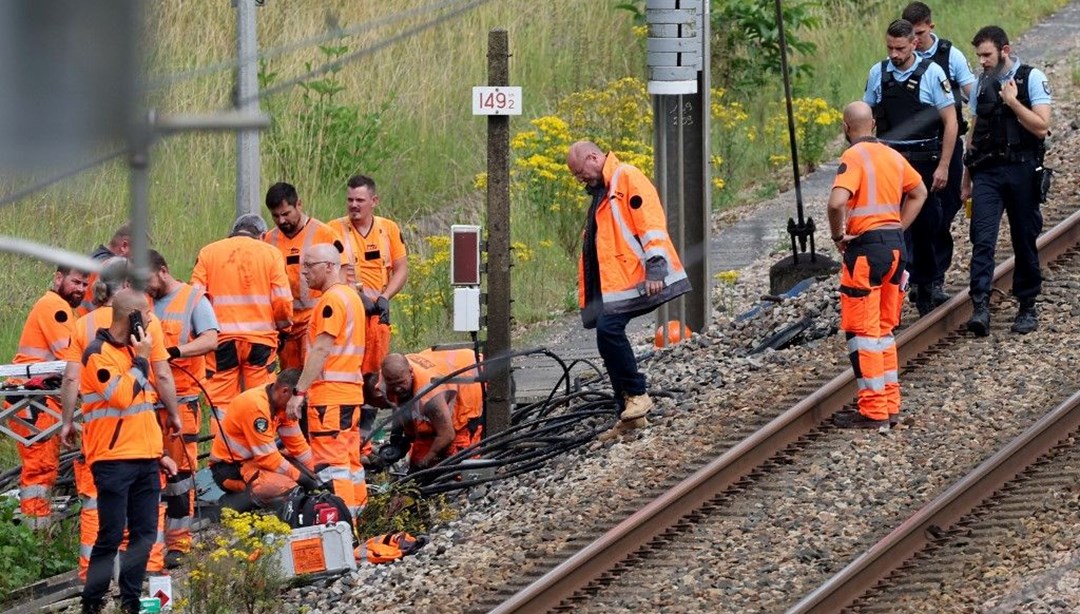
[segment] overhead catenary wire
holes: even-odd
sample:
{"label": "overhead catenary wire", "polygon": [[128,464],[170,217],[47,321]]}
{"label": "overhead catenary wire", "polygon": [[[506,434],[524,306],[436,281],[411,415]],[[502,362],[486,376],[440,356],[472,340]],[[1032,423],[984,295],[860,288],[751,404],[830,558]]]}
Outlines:
{"label": "overhead catenary wire", "polygon": [[19,201],[66,179],[73,177],[91,169],[109,162],[126,154],[129,150],[125,147],[103,155],[45,178],[33,184],[6,195],[0,198],[0,208]]}

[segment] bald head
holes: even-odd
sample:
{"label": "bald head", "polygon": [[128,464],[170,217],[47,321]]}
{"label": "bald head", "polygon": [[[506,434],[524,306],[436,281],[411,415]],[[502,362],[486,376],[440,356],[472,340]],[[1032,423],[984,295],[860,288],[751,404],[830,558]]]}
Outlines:
{"label": "bald head", "polygon": [[130,313],[137,311],[142,312],[149,308],[149,304],[146,295],[143,293],[130,288],[125,288],[117,292],[113,298],[112,306],[113,308],[113,323],[126,319]]}
{"label": "bald head", "polygon": [[384,359],[382,365],[382,374],[389,400],[400,404],[412,397],[413,376],[411,366],[405,356],[399,353],[390,353]]}
{"label": "bald head", "polygon": [[304,251],[303,255],[301,272],[309,288],[325,291],[335,284],[341,281],[340,269],[341,265],[341,257],[337,249],[331,244],[322,243],[311,246]]}
{"label": "bald head", "polygon": [[606,159],[604,152],[594,143],[590,141],[578,141],[571,145],[567,154],[567,166],[576,179],[587,185],[594,186],[603,184],[603,170]]}
{"label": "bald head", "polygon": [[843,119],[845,134],[850,142],[861,137],[872,136],[874,128],[874,123],[873,112],[870,106],[862,101],[855,101],[848,104],[845,108],[843,114]]}

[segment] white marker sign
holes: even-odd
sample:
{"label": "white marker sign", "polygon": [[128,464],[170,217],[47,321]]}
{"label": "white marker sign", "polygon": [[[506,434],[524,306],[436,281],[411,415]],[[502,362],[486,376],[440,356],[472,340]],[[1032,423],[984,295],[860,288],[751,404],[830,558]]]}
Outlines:
{"label": "white marker sign", "polygon": [[472,88],[472,101],[473,115],[522,115],[522,89],[518,86],[477,86]]}

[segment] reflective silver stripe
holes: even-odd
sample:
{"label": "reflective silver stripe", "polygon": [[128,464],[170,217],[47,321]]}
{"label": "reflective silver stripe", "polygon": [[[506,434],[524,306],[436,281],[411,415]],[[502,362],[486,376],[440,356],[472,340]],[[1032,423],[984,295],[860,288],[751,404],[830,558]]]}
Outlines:
{"label": "reflective silver stripe", "polygon": [[84,423],[103,418],[123,418],[130,417],[145,412],[154,410],[153,405],[145,402],[136,404],[124,409],[111,407],[99,408],[93,410],[89,412],[84,412]]}
{"label": "reflective silver stripe", "polygon": [[654,240],[669,240],[669,235],[667,231],[663,230],[651,230],[646,232],[642,236],[642,242],[646,244]]}
{"label": "reflective silver stripe", "polygon": [[230,450],[235,460],[248,460],[254,457],[254,455],[250,449],[234,440],[229,440]]}
{"label": "reflective silver stripe", "polygon": [[97,497],[84,497],[82,501],[82,510],[97,510],[98,508]]}
{"label": "reflective silver stripe", "polygon": [[178,345],[182,345],[188,343],[191,339],[193,311],[198,300],[202,297],[202,293],[194,290],[189,292],[187,300],[184,305],[181,317],[181,329],[178,340]]}
{"label": "reflective silver stripe", "polygon": [[265,295],[214,295],[212,299],[213,305],[270,305],[271,301],[270,297]]}
{"label": "reflective silver stripe", "polygon": [[896,370],[886,370],[884,374],[884,382],[887,384],[898,384],[898,374]]}
{"label": "reflective silver stripe", "polygon": [[[332,355],[353,355],[362,357],[365,351],[364,346],[358,346],[350,343],[343,346],[332,346],[329,353]],[[351,330],[347,331],[351,333]]]}
{"label": "reflective silver stripe", "polygon": [[102,396],[96,393],[90,393],[88,394],[81,395],[81,399],[84,404],[94,402],[99,402],[105,400]]}
{"label": "reflective silver stripe", "polygon": [[848,350],[850,354],[861,350],[873,352],[883,352],[893,344],[893,339],[890,337],[884,337],[880,338],[857,336],[848,340]]}
{"label": "reflective silver stripe", "polygon": [[236,323],[220,323],[220,329],[222,333],[258,332],[273,332],[276,330],[274,326],[267,322],[238,322]]}
{"label": "reflective silver stripe", "polygon": [[289,436],[298,436],[302,434],[301,429],[297,426],[282,426],[277,429],[278,435]]}
{"label": "reflective silver stripe", "polygon": [[164,531],[158,531],[155,543],[162,544],[166,543],[165,542],[165,535]]}
{"label": "reflective silver stripe", "polygon": [[19,496],[21,500],[25,500],[45,497],[48,492],[48,487],[41,485],[33,485],[20,488]]}
{"label": "reflective silver stripe", "polygon": [[183,495],[191,491],[194,486],[194,477],[188,477],[176,482],[167,482],[161,494],[166,497]]}
{"label": "reflective silver stripe", "polygon": [[899,214],[900,210],[900,205],[860,205],[849,210],[848,218],[854,218],[891,213]]}
{"label": "reflective silver stripe", "polygon": [[[606,292],[602,293],[602,299],[604,303],[615,303],[623,301],[630,300],[644,296],[643,291],[636,286],[627,290]],[[677,282],[687,278],[685,271],[672,271],[664,279],[665,286],[670,286]]]}
{"label": "reflective silver stripe", "polygon": [[[118,375],[111,380],[102,395],[103,399],[110,399],[115,393],[122,380],[122,376]],[[150,388],[150,384],[140,370],[132,366],[127,373],[130,375],[141,385],[142,385],[144,390]]]}
{"label": "reflective silver stripe", "polygon": [[346,467],[332,466],[328,466],[317,472],[317,474],[321,480],[325,481],[336,480],[350,480],[351,478],[349,469]]}
{"label": "reflective silver stripe", "polygon": [[333,371],[323,371],[320,377],[320,381],[340,382],[351,383],[362,383],[363,380],[361,372]]}
{"label": "reflective silver stripe", "polygon": [[364,469],[360,467],[360,469],[356,471],[351,473],[351,478],[353,483],[356,484],[364,483],[366,480],[366,474]]}
{"label": "reflective silver stripe", "polygon": [[200,291],[205,293],[207,290],[206,286],[204,286],[198,283],[191,283],[192,287]]}
{"label": "reflective silver stripe", "polygon": [[184,517],[178,518],[166,517],[165,524],[166,532],[174,531],[189,530],[192,524],[192,519],[189,515]]}
{"label": "reflective silver stripe", "polygon": [[224,420],[227,411],[223,408],[212,406],[211,410],[216,417],[220,420]]}
{"label": "reflective silver stripe", "polygon": [[287,461],[283,459],[275,470],[277,474],[288,475],[290,472],[290,468],[292,468],[292,464]]}
{"label": "reflective silver stripe", "polygon": [[306,465],[310,465],[312,458],[312,454],[310,450],[295,457],[297,461],[298,461],[302,464]]}
{"label": "reflective silver stripe", "polygon": [[80,544],[79,550],[79,554],[80,558],[89,559],[91,555],[93,547],[93,544]]}
{"label": "reflective silver stripe", "polygon": [[878,377],[874,378],[858,378],[857,383],[857,388],[860,390],[867,390],[880,391],[884,390],[885,382],[884,377]]}
{"label": "reflective silver stripe", "polygon": [[354,519],[360,517],[364,510],[366,506],[364,505],[358,505],[360,506],[351,507],[349,508],[352,515]]}
{"label": "reflective silver stripe", "polygon": [[[291,289],[287,287],[274,287],[271,292],[271,296],[275,298],[292,298]],[[269,304],[269,300],[268,300],[266,304]],[[259,298],[265,298],[264,296]]]}
{"label": "reflective silver stripe", "polygon": [[66,339],[54,341],[49,343],[50,350],[54,356],[55,356],[69,345],[69,338],[64,338]]}
{"label": "reflective silver stripe", "polygon": [[250,448],[251,453],[258,455],[266,455],[271,454],[277,451],[277,446],[273,443],[267,443],[254,446]]}
{"label": "reflective silver stripe", "polygon": [[[623,216],[618,206],[611,206],[611,210],[613,218],[620,232],[624,241],[636,255],[638,259],[644,262],[644,252],[640,243],[622,217]],[[617,183],[620,174],[625,165],[619,165],[613,174],[609,194],[609,200],[615,200]]]}
{"label": "reflective silver stripe", "polygon": [[277,320],[275,323],[275,330],[280,329],[285,329],[291,325],[291,320]]}
{"label": "reflective silver stripe", "polygon": [[29,346],[19,346],[17,352],[24,355],[42,359],[47,361],[55,359],[55,356],[47,350]]}
{"label": "reflective silver stripe", "polygon": [[667,250],[665,247],[655,246],[650,248],[645,251],[645,255],[646,259],[650,259],[654,257],[660,257],[667,261],[671,260]]}

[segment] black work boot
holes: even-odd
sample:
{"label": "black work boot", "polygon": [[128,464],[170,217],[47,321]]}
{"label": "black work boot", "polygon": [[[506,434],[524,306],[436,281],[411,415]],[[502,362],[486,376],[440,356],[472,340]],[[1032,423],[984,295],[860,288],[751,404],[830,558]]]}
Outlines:
{"label": "black work boot", "polygon": [[973,333],[977,336],[988,336],[990,323],[989,300],[988,298],[973,298],[973,313],[970,319],[966,324],[967,330]]}
{"label": "black work boot", "polygon": [[952,297],[947,293],[945,292],[943,282],[933,282],[931,289],[931,301],[934,308],[938,307],[948,301]]}
{"label": "black work boot", "polygon": [[81,601],[80,614],[101,614],[104,610],[104,601],[84,601]]}
{"label": "black work boot", "polygon": [[1023,334],[1027,334],[1036,330],[1038,325],[1037,313],[1035,306],[1035,298],[1020,299],[1020,306],[1013,325],[1011,328],[1012,332]]}
{"label": "black work boot", "polygon": [[920,317],[927,315],[934,309],[935,305],[932,299],[932,295],[931,286],[927,285],[916,285],[914,289],[916,307]]}

